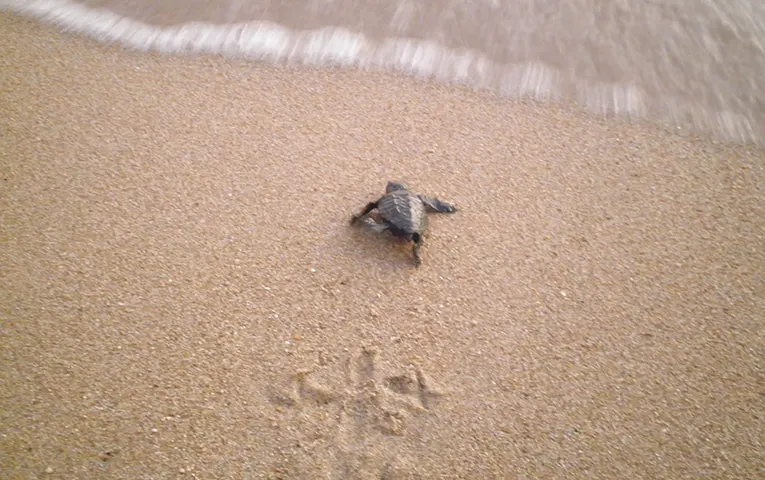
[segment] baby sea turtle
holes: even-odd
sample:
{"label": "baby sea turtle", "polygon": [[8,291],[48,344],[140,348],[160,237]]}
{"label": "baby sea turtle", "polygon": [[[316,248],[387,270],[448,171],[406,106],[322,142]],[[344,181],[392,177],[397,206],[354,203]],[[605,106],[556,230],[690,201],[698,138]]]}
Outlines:
{"label": "baby sea turtle", "polygon": [[[423,241],[423,236],[428,226],[427,212],[452,213],[457,212],[457,208],[438,199],[413,192],[403,183],[388,181],[386,188],[386,193],[377,200],[368,204],[360,214],[352,216],[350,223],[353,225],[362,220],[364,225],[371,230],[380,233],[388,230],[396,237],[405,239],[414,242],[413,251],[416,266],[422,264],[419,251]],[[376,208],[379,212],[382,221],[376,221],[366,216]]]}

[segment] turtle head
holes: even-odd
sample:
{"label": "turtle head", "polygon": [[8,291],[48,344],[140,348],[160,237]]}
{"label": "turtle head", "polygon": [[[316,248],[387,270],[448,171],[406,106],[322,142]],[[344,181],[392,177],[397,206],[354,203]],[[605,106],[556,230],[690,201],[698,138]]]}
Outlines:
{"label": "turtle head", "polygon": [[401,190],[407,190],[407,188],[405,184],[399,182],[389,181],[388,182],[386,188],[386,193],[390,193],[394,191]]}

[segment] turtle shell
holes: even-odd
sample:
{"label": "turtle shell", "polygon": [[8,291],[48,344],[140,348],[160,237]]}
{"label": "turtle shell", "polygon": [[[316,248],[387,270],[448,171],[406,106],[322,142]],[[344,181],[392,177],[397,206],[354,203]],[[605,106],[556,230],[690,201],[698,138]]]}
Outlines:
{"label": "turtle shell", "polygon": [[428,223],[427,213],[424,205],[419,197],[410,191],[406,190],[396,190],[385,195],[378,203],[378,210],[382,218],[406,234],[422,233],[427,229]]}

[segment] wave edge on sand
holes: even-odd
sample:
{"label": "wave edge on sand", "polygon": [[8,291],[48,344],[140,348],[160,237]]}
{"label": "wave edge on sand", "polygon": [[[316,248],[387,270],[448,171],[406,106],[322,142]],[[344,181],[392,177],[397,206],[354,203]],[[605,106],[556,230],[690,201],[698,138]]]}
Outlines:
{"label": "wave edge on sand", "polygon": [[56,26],[65,31],[81,33],[101,42],[115,42],[125,47],[140,51],[154,51],[166,54],[218,54],[230,57],[240,57],[273,63],[281,62],[321,67],[337,66],[386,71],[392,70],[416,77],[491,91],[509,98],[530,98],[536,100],[573,100],[596,114],[655,120],[667,126],[707,132],[717,140],[765,145],[765,139],[755,133],[762,130],[755,120],[733,111],[713,111],[675,98],[665,97],[658,102],[667,107],[665,113],[650,112],[645,92],[635,85],[596,83],[576,79],[571,87],[563,81],[560,72],[541,62],[528,62],[509,65],[499,65],[480,52],[468,49],[452,50],[433,41],[393,36],[376,43],[364,34],[339,27],[328,27],[312,30],[295,30],[275,23],[263,21],[223,24],[192,22],[166,27],[155,26],[117,14],[105,9],[95,9],[67,0],[0,0],[0,7]]}

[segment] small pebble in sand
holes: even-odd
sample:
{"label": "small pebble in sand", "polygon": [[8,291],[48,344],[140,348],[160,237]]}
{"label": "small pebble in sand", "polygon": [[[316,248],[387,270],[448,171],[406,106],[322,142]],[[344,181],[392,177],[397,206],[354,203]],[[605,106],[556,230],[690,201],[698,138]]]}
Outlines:
{"label": "small pebble in sand", "polygon": [[45,473],[48,474],[52,474],[54,470],[53,469],[52,467],[48,467],[45,469]]}

